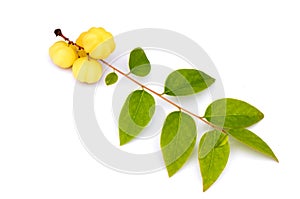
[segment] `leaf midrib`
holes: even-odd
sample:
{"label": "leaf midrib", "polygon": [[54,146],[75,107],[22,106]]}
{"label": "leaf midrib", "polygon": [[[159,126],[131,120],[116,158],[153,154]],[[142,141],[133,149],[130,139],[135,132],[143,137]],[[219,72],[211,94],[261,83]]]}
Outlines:
{"label": "leaf midrib", "polygon": [[[171,90],[169,87],[165,87],[170,91],[165,92],[164,94],[174,93],[175,95],[174,91],[175,92],[179,90],[185,89],[186,88],[190,88],[188,87],[192,88],[193,91],[195,91],[194,87],[195,88],[201,88],[202,90],[202,87],[200,86],[194,86],[190,84],[187,83],[186,85],[188,86],[182,86],[182,87]],[[207,89],[209,85],[208,84],[204,85],[206,86]],[[205,82],[207,81],[202,81]],[[203,90],[205,89],[204,87]]]}
{"label": "leaf midrib", "polygon": [[193,87],[189,84],[188,83],[189,86],[182,87],[171,90],[170,88],[166,87],[169,91],[168,91],[163,94],[167,94],[171,93],[176,94],[175,92],[179,90],[185,89],[186,88],[191,87],[193,91],[194,91]]}
{"label": "leaf midrib", "polygon": [[141,102],[145,91],[142,91],[142,93],[138,103],[137,108],[133,116],[133,121],[135,121],[137,114],[141,106]]}
{"label": "leaf midrib", "polygon": [[[208,170],[209,176],[213,176],[211,174],[211,168],[213,163],[214,155],[215,147],[213,148],[212,149],[210,153],[212,153],[209,165]],[[209,177],[208,180],[211,180],[211,177]]]}
{"label": "leaf midrib", "polygon": [[[175,145],[175,149],[173,155],[173,161],[176,162],[174,161],[180,158],[176,158],[177,156],[177,151],[178,147],[177,146],[179,138],[179,136],[180,132],[177,134],[176,133]],[[177,122],[176,132],[178,132],[179,130],[179,122],[180,124],[182,117],[181,119],[182,115],[179,111],[178,124]]]}
{"label": "leaf midrib", "polygon": [[205,116],[206,118],[219,117],[226,117],[239,116],[248,117],[248,118],[253,116],[257,116],[260,114],[253,114],[249,115],[243,114],[235,114],[237,115],[233,114],[228,114],[230,115],[215,115]]}

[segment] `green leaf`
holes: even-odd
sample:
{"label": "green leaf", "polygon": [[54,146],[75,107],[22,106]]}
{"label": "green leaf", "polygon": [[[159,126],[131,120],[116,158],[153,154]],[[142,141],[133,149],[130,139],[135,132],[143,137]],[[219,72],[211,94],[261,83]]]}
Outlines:
{"label": "green leaf", "polygon": [[130,72],[138,76],[143,76],[141,77],[148,75],[151,69],[151,66],[149,61],[143,49],[139,47],[131,51],[129,60],[129,64]]}
{"label": "green leaf", "polygon": [[246,129],[230,129],[228,132],[229,134],[242,143],[257,151],[262,153],[272,158],[276,161],[279,162],[277,158],[270,147],[265,143],[262,139],[252,132]]}
{"label": "green leaf", "polygon": [[136,90],[129,95],[126,100],[122,108],[119,118],[119,131],[120,145],[123,145],[127,143],[137,136],[147,125],[150,121],[154,113],[155,109],[155,101],[153,97],[148,93],[144,90]]}
{"label": "green leaf", "polygon": [[171,73],[167,78],[165,83],[164,94],[166,94],[172,96],[182,96],[191,95],[202,91],[209,87],[209,86],[215,82],[215,79],[213,78],[201,71],[193,69],[180,69]]}
{"label": "green leaf", "polygon": [[188,115],[180,111],[176,111],[169,114],[166,119],[163,126],[160,143],[165,164],[166,165],[169,177],[173,176],[184,164],[187,161],[191,154],[195,145],[197,133],[196,132],[196,126],[194,120]]}
{"label": "green leaf", "polygon": [[[203,191],[206,191],[218,178],[221,174],[225,167],[227,163],[230,151],[230,149],[228,141],[228,136],[223,134],[219,131],[214,130],[206,133],[203,135],[200,141],[198,155],[198,159],[200,167],[202,177],[203,185]],[[211,143],[215,143],[215,144],[212,148]],[[216,138],[218,138],[218,140],[216,143]],[[209,153],[206,152],[209,151]]]}
{"label": "green leaf", "polygon": [[111,72],[113,73],[110,73],[106,76],[105,81],[106,85],[111,85],[117,82],[118,80],[118,76],[115,72]]}
{"label": "green leaf", "polygon": [[220,99],[215,101],[208,106],[205,113],[204,117],[210,122],[220,127],[229,128],[244,128],[252,125],[258,122],[263,119],[264,116],[263,113],[253,106],[243,101],[235,99],[229,98],[223,98],[225,99]]}

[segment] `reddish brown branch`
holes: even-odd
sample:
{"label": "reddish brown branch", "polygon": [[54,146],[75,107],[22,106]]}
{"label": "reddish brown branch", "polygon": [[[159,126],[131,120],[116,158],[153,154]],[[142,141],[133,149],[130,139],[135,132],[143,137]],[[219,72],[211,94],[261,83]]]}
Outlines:
{"label": "reddish brown branch", "polygon": [[62,32],[61,29],[55,29],[54,33],[56,36],[60,36],[61,37],[70,44],[78,47],[80,49],[78,50],[82,50],[85,49],[74,42],[70,40],[68,39],[70,38],[65,37]]}

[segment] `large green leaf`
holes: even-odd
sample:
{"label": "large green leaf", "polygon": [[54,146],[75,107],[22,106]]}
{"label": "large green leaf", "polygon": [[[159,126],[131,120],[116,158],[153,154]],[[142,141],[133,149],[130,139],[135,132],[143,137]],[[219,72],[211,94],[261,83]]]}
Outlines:
{"label": "large green leaf", "polygon": [[141,77],[148,75],[151,69],[151,66],[149,61],[143,49],[139,47],[131,51],[129,60],[129,64],[130,72],[138,76],[143,76]]}
{"label": "large green leaf", "polygon": [[114,72],[109,73],[106,77],[105,80],[106,85],[111,85],[117,82],[118,80],[118,75]]}
{"label": "large green leaf", "polygon": [[148,93],[144,90],[136,90],[130,94],[127,98],[125,103],[122,108],[119,118],[119,131],[120,145],[123,145],[127,143],[139,134],[147,125],[150,121],[154,113],[155,109],[155,101],[153,97]]}
{"label": "large green leaf", "polygon": [[169,177],[173,176],[184,164],[187,160],[191,154],[195,145],[197,133],[196,132],[196,126],[194,120],[188,115],[180,111],[176,111],[169,114],[166,119],[163,126],[160,143],[162,151],[165,164],[166,165]]}
{"label": "large green leaf", "polygon": [[208,106],[205,113],[204,117],[209,121],[214,124],[221,127],[228,128],[244,128],[252,125],[260,121],[264,117],[263,113],[253,106],[243,101],[235,99],[229,98],[224,98],[215,101]]}
{"label": "large green leaf", "polygon": [[213,78],[201,71],[193,69],[180,69],[171,73],[167,78],[165,82],[164,94],[166,94],[172,96],[182,96],[191,95],[200,92],[205,89],[209,87],[210,85],[214,83],[215,79]]}
{"label": "large green leaf", "polygon": [[228,132],[229,134],[242,143],[245,144],[253,149],[266,155],[272,158],[276,161],[278,162],[278,160],[272,150],[262,139],[252,132],[246,129],[230,129]]}
{"label": "large green leaf", "polygon": [[[228,136],[223,134],[219,131],[214,130],[206,133],[203,135],[200,141],[198,153],[198,159],[200,167],[202,177],[203,185],[203,191],[206,191],[218,178],[221,174],[225,167],[227,163],[230,151],[230,149],[228,141]],[[213,147],[212,147],[211,143],[215,143]],[[218,141],[216,141],[216,138],[218,138]],[[209,151],[209,153],[206,152]]]}

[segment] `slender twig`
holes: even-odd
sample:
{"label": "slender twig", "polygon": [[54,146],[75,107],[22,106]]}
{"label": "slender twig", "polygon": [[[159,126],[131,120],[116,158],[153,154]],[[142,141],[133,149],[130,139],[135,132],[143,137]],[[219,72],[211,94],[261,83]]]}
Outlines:
{"label": "slender twig", "polygon": [[68,38],[62,34],[62,33],[61,29],[55,29],[54,33],[56,36],[60,36],[61,37],[70,44],[78,47],[80,49],[78,50],[82,50],[85,49],[74,42],[70,40],[68,39],[70,38]]}

